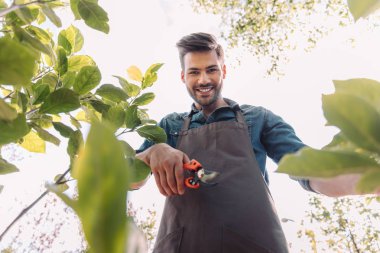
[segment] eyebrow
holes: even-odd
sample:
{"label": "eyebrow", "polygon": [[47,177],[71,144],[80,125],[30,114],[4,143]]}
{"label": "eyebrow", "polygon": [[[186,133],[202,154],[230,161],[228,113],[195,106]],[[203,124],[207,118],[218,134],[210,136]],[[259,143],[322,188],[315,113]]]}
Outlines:
{"label": "eyebrow", "polygon": [[[205,68],[208,69],[214,68],[219,66],[215,64],[216,65],[211,65],[207,67]],[[191,67],[193,68],[188,68],[187,71],[199,70],[199,68]]]}

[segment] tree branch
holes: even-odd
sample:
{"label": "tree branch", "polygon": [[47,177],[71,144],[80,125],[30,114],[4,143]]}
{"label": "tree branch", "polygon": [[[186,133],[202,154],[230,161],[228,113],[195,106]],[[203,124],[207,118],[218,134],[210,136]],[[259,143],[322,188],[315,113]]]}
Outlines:
{"label": "tree branch", "polygon": [[42,4],[57,1],[55,0],[49,0],[45,1],[37,0],[35,1],[30,2],[23,4],[14,4],[14,3],[8,8],[4,9],[0,11],[0,17],[2,17],[13,11],[26,7],[30,5],[37,4]]}
{"label": "tree branch", "polygon": [[[49,190],[44,191],[39,197],[28,206],[20,212],[18,216],[13,220],[1,234],[0,237],[0,242],[4,236],[12,227],[16,222],[20,219],[32,208],[46,195],[49,193]],[[57,180],[55,183],[57,186],[57,184],[61,184],[61,180],[70,172],[71,168],[70,166]]]}

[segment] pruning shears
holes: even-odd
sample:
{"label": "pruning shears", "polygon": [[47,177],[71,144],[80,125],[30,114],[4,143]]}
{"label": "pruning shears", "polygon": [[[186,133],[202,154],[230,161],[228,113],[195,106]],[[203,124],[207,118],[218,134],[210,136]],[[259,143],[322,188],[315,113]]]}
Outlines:
{"label": "pruning shears", "polygon": [[194,189],[198,189],[199,188],[201,184],[205,186],[213,186],[217,184],[218,183],[212,182],[214,178],[215,178],[220,174],[217,172],[204,169],[200,162],[196,161],[198,160],[193,159],[188,163],[184,163],[183,166],[184,169],[189,171],[191,175],[191,176],[186,178],[185,181],[185,185],[190,188]]}

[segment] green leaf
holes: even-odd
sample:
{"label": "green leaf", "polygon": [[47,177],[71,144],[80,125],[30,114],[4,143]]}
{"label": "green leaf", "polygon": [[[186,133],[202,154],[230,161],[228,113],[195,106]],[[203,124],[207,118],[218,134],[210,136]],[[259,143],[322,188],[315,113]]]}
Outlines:
{"label": "green leaf", "polygon": [[75,118],[70,115],[70,121],[73,126],[74,126],[78,129],[80,129],[82,127],[79,121]]}
{"label": "green leaf", "polygon": [[73,89],[81,95],[88,93],[90,91],[97,86],[98,86],[101,80],[101,74],[97,66],[86,66],[82,68],[81,69],[76,77],[75,83]]}
{"label": "green leaf", "polygon": [[380,6],[380,1],[378,0],[348,0],[348,5],[349,9],[355,20],[355,21],[362,17],[364,18],[365,17],[377,10]]}
{"label": "green leaf", "polygon": [[339,127],[346,138],[354,143],[358,146],[373,151],[378,152],[380,149],[380,114],[371,104],[360,98],[352,95],[341,93],[337,93],[332,95],[324,95],[322,99],[324,115],[330,124]]}
{"label": "green leaf", "polygon": [[117,103],[121,101],[125,101],[128,97],[128,96],[124,91],[124,90],[111,84],[103,84],[98,90],[97,88],[96,94],[104,98]]}
{"label": "green leaf", "polygon": [[84,39],[79,29],[78,29],[72,25],[71,26],[64,30],[63,30],[59,33],[58,40],[58,45],[62,46],[67,52],[69,55],[76,52],[80,51],[83,46],[84,40]]}
{"label": "green leaf", "polygon": [[155,97],[155,94],[151,92],[150,92],[143,94],[134,100],[133,103],[135,105],[146,105],[153,101]]}
{"label": "green leaf", "polygon": [[81,18],[81,17],[78,10],[78,6],[79,0],[70,0],[70,6],[76,20],[80,20]]}
{"label": "green leaf", "polygon": [[352,79],[341,81],[343,80],[334,80],[334,85],[337,93],[344,93],[356,96],[361,98],[372,105],[380,114],[380,82],[374,80],[361,78],[363,79]]}
{"label": "green leaf", "polygon": [[70,135],[75,131],[72,128],[60,122],[55,122],[51,123],[53,124],[54,129],[58,131],[59,132],[61,136],[68,138],[70,137]]}
{"label": "green leaf", "polygon": [[145,74],[146,75],[157,72],[164,64],[165,63],[154,63],[156,64],[152,64],[147,70]]}
{"label": "green leaf", "polygon": [[358,147],[352,143],[347,140],[341,132],[340,132],[334,136],[332,141],[327,145],[322,148],[325,149],[337,149],[352,150],[356,150]]}
{"label": "green leaf", "polygon": [[42,4],[44,5],[40,5],[43,12],[49,19],[52,23],[58,27],[61,27],[62,25],[61,19],[57,16],[53,9],[47,4]]}
{"label": "green leaf", "polygon": [[365,173],[361,178],[356,187],[357,191],[362,194],[368,194],[373,193],[380,188],[380,169],[378,168],[375,170],[373,170]]}
{"label": "green leaf", "polygon": [[78,6],[78,10],[81,17],[89,27],[108,34],[109,32],[109,26],[107,22],[109,21],[107,13],[99,6],[96,0],[79,0]]}
{"label": "green leaf", "polygon": [[126,205],[128,182],[128,170],[124,156],[123,149],[120,143],[116,138],[112,130],[102,124],[96,122],[92,124],[86,143],[85,148],[75,164],[73,170],[73,176],[77,179],[79,196],[78,201],[78,215],[82,221],[83,229],[90,247],[95,253],[110,252],[125,252],[126,238]]}
{"label": "green leaf", "polygon": [[26,135],[30,130],[29,126],[27,125],[25,115],[23,114],[18,114],[17,118],[11,121],[6,121],[0,120],[0,145],[6,144],[17,141],[19,139]]}
{"label": "green leaf", "polygon": [[343,174],[358,173],[362,173],[376,168],[380,169],[380,165],[375,160],[368,156],[351,151],[346,151],[318,150],[310,148],[302,148],[301,150],[293,154],[285,155],[280,161],[277,172],[284,173],[297,177],[307,178],[312,177],[334,177]]}
{"label": "green leaf", "polygon": [[40,40],[43,44],[50,44],[52,41],[52,35],[50,34],[46,31],[45,30],[35,26],[30,25],[24,29],[26,29],[26,30],[36,38]]}
{"label": "green leaf", "polygon": [[65,73],[62,77],[62,85],[64,88],[68,88],[70,89],[75,84],[76,74],[77,73],[69,71]]}
{"label": "green leaf", "polygon": [[63,47],[58,47],[57,50],[57,61],[56,70],[59,74],[61,76],[65,74],[67,72],[68,68],[68,61],[65,49],[61,48]]}
{"label": "green leaf", "polygon": [[28,99],[25,94],[21,92],[17,92],[17,104],[21,109],[22,107],[22,112],[25,113],[27,109],[28,101]]}
{"label": "green leaf", "polygon": [[90,100],[89,102],[94,109],[98,112],[100,113],[104,113],[108,111],[109,110],[111,106],[106,104],[101,101],[97,100]]}
{"label": "green leaf", "polygon": [[22,8],[20,8],[15,10],[15,14],[25,23],[23,24],[29,24],[33,22],[37,18],[38,14],[39,11],[35,9],[36,10],[31,10],[30,7],[26,6]]}
{"label": "green leaf", "polygon": [[5,160],[1,158],[0,159],[0,175],[3,175],[11,173],[17,172],[19,171],[16,166],[10,163],[9,163]]}
{"label": "green leaf", "polygon": [[127,73],[129,77],[129,78],[135,81],[142,82],[143,78],[141,70],[136,66],[131,66],[127,69]]}
{"label": "green leaf", "polygon": [[0,83],[5,84],[11,84],[15,85],[18,84],[24,85],[29,84],[34,72],[35,62],[37,59],[36,55],[30,52],[30,50],[16,41],[10,39],[6,37],[2,37],[0,40]]}
{"label": "green leaf", "polygon": [[123,77],[117,76],[113,76],[117,78],[118,78],[120,84],[129,97],[133,97],[137,96],[140,92],[140,87],[134,84],[130,83],[125,79]]}
{"label": "green leaf", "polygon": [[165,131],[161,128],[157,126],[151,125],[146,125],[137,129],[137,133],[142,137],[147,138],[147,139],[156,143],[166,142],[167,138]]}
{"label": "green leaf", "polygon": [[80,71],[83,67],[88,66],[95,66],[96,64],[90,56],[84,55],[76,55],[69,57],[68,61],[69,67],[68,66],[68,71],[76,72]]}
{"label": "green leaf", "polygon": [[133,129],[141,124],[141,121],[139,117],[138,118],[137,109],[138,111],[137,105],[131,105],[133,106],[129,106],[126,110],[126,112],[125,123],[127,128]]}
{"label": "green leaf", "polygon": [[125,113],[122,107],[118,106],[112,106],[108,111],[103,113],[103,117],[112,124],[112,126],[116,128],[116,129],[120,127],[124,124],[125,118]]}
{"label": "green leaf", "polygon": [[70,135],[67,148],[67,152],[72,160],[75,159],[78,153],[80,148],[83,144],[83,138],[82,134],[80,130],[73,131]]}
{"label": "green leaf", "polygon": [[12,121],[16,119],[17,117],[17,111],[12,107],[7,104],[4,100],[0,98],[0,121]]}
{"label": "green leaf", "polygon": [[33,118],[31,121],[33,123],[34,123],[43,128],[49,128],[53,125],[52,124],[53,117],[49,115],[43,114],[37,118]]}
{"label": "green leaf", "polygon": [[49,85],[47,84],[41,83],[37,83],[32,86],[32,90],[33,94],[32,104],[35,105],[42,103],[50,93]]}
{"label": "green leaf", "polygon": [[130,173],[131,175],[131,182],[140,182],[146,179],[151,172],[151,170],[149,166],[144,162],[140,160],[137,158],[136,157],[133,161],[132,173]]}
{"label": "green leaf", "polygon": [[53,51],[50,45],[42,43],[39,39],[34,37],[28,32],[20,27],[16,26],[14,29],[16,35],[20,41],[28,43],[31,46],[35,49],[47,55],[53,60],[55,60],[55,56]]}
{"label": "green leaf", "polygon": [[54,91],[58,85],[59,80],[57,75],[54,73],[48,73],[41,79],[41,83],[46,84],[48,84],[50,88],[50,91]]}
{"label": "green leaf", "polygon": [[4,9],[8,7],[7,3],[3,0],[0,0],[0,9]]}
{"label": "green leaf", "polygon": [[135,150],[126,142],[121,140],[119,141],[122,145],[125,157],[126,158],[134,158],[136,154]]}
{"label": "green leaf", "polygon": [[59,114],[57,113],[69,112],[79,108],[80,106],[80,102],[78,94],[71,90],[66,88],[62,88],[55,91],[48,96],[45,101],[40,108],[40,113]]}
{"label": "green leaf", "polygon": [[40,153],[45,153],[46,147],[45,141],[40,138],[34,131],[30,131],[29,133],[22,138],[22,143],[21,141],[20,146],[31,152]]}
{"label": "green leaf", "polygon": [[32,125],[32,127],[35,131],[36,130],[38,136],[45,141],[50,142],[58,146],[60,145],[60,140],[58,138],[51,134],[47,131],[36,125]]}
{"label": "green leaf", "polygon": [[144,78],[141,86],[143,90],[144,89],[145,89],[152,86],[153,84],[153,83],[157,81],[157,74],[155,73],[151,73],[149,74],[144,76]]}

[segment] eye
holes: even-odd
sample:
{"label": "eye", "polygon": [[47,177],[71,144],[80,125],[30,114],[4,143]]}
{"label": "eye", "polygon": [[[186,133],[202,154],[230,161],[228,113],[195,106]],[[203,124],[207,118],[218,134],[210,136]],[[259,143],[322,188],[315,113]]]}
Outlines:
{"label": "eye", "polygon": [[214,73],[218,71],[218,69],[216,68],[211,68],[207,70],[209,74],[210,73]]}
{"label": "eye", "polygon": [[195,75],[199,74],[199,71],[198,71],[192,70],[194,71],[189,71],[188,74],[191,75]]}

